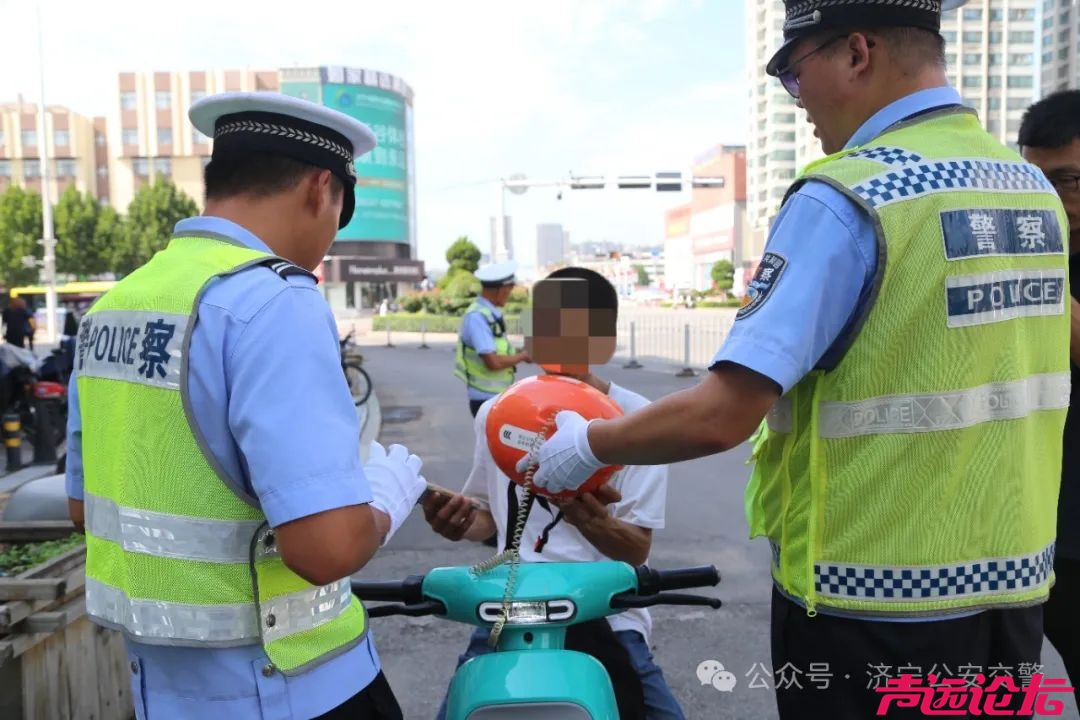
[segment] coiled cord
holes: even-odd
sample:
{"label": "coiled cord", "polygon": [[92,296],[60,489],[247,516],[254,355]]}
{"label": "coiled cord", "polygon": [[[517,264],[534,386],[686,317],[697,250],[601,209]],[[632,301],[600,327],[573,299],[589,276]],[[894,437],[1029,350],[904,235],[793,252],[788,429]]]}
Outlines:
{"label": "coiled cord", "polygon": [[520,502],[515,523],[508,548],[492,557],[471,567],[470,572],[477,575],[487,573],[505,563],[509,564],[507,579],[502,602],[502,614],[494,624],[488,639],[489,646],[493,648],[497,646],[498,641],[509,615],[510,605],[516,587],[517,575],[520,562],[520,545],[530,509],[530,502],[534,489],[532,480],[537,467],[536,452],[546,439],[551,423],[547,422],[534,437],[528,452],[529,461],[524,477],[522,502]]}

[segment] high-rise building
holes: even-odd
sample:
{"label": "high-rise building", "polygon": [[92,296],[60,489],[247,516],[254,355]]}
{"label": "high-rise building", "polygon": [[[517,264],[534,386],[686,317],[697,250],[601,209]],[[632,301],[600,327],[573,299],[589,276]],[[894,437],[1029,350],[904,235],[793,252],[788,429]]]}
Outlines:
{"label": "high-rise building", "polygon": [[1043,21],[1042,25],[1043,31],[1041,82],[1043,95],[1047,95],[1059,90],[1080,88],[1080,0],[1044,0],[1042,9]]}
{"label": "high-rise building", "polygon": [[749,130],[746,151],[746,200],[749,225],[744,253],[748,261],[761,257],[769,226],[779,211],[782,199],[800,167],[822,155],[819,142],[814,136],[805,111],[798,108],[795,101],[776,79],[766,74],[765,69],[769,60],[783,42],[784,5],[776,0],[752,0],[747,11],[747,69],[749,73]]}
{"label": "high-rise building", "polygon": [[[1061,63],[1043,71],[1044,87],[1048,81],[1046,75],[1076,74],[1078,0],[969,0],[964,7],[942,14],[942,34],[946,38],[949,81],[962,95],[966,104],[977,110],[984,126],[1002,142],[1014,146],[1023,111],[1034,101],[1039,91],[1040,38],[1038,10],[1043,3],[1054,6],[1053,58],[1068,58],[1069,70],[1061,70]],[[765,65],[783,40],[784,6],[773,0],[752,0],[748,14],[749,128],[747,154],[747,199],[749,223],[748,258],[759,257],[770,225],[778,213],[781,201],[798,170],[824,154],[804,111],[799,109],[777,80],[765,74]],[[1049,29],[1051,20],[1045,8],[1043,24]]]}
{"label": "high-rise building", "polygon": [[567,235],[561,224],[548,223],[537,225],[537,244],[536,248],[538,268],[542,269],[549,268],[566,261],[568,249]]}
{"label": "high-rise building", "polygon": [[965,104],[977,111],[985,128],[1001,142],[1015,148],[1020,122],[1024,111],[1040,95],[1038,82],[1040,51],[1039,7],[1044,0],[969,0],[964,7],[944,13],[942,17],[942,34],[945,38],[949,81],[962,95]]}
{"label": "high-rise building", "polygon": [[[71,186],[102,201],[109,201],[109,170],[104,118],[88,118],[57,104],[45,108],[46,157],[48,158],[49,195],[54,205],[64,190]],[[41,163],[40,113],[38,104],[17,102],[0,105],[0,193],[13,184],[41,193]]]}
{"label": "high-rise building", "polygon": [[502,215],[503,231],[500,239],[497,230],[498,217],[489,217],[489,241],[491,262],[504,262],[515,259],[512,228],[512,217],[508,215]]}

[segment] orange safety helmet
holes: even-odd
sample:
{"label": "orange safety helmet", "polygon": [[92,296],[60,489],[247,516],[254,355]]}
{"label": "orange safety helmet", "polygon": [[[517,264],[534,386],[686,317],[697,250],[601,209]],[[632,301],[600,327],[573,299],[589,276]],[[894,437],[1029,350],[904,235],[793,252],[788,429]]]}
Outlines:
{"label": "orange safety helmet", "polygon": [[[554,375],[542,375],[524,379],[514,384],[500,395],[492,405],[487,416],[485,430],[489,449],[499,469],[518,485],[527,486],[526,473],[517,472],[517,463],[532,450],[538,449],[545,439],[550,437],[556,432],[555,417],[559,411],[574,410],[587,420],[616,418],[623,415],[621,408],[605,394],[578,379]],[[599,469],[577,490],[552,493],[542,488],[532,487],[533,493],[547,497],[571,498],[581,493],[592,491],[607,483],[622,466],[612,465]]]}

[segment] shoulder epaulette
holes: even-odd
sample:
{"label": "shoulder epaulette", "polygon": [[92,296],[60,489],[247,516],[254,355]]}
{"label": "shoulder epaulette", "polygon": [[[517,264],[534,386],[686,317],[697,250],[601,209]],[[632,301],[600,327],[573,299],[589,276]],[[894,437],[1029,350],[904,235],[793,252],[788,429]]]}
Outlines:
{"label": "shoulder epaulette", "polygon": [[264,262],[263,265],[267,267],[284,279],[297,275],[310,277],[318,284],[318,278],[311,272],[293,263],[277,258],[273,258]]}

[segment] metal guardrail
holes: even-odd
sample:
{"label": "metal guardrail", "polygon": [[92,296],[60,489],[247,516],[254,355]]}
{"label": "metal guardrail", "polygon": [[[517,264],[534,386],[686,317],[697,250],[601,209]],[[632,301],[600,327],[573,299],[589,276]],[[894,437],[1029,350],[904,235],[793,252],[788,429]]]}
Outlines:
{"label": "metal guardrail", "polygon": [[[691,375],[698,371],[707,369],[728,335],[734,322],[735,310],[701,310],[681,311],[637,311],[623,312],[617,326],[617,340],[615,356],[629,368],[660,365],[676,367],[680,375]],[[391,321],[384,330],[376,331],[374,335],[385,336],[385,345],[389,348],[401,343],[404,337],[410,345],[418,339],[418,347],[428,349],[429,336],[447,338],[449,333],[430,332],[421,324],[418,332],[414,329],[403,331],[393,327]],[[519,346],[523,340],[521,323],[515,317],[508,322],[507,333]]]}
{"label": "metal guardrail", "polygon": [[680,374],[690,375],[696,370],[704,370],[709,366],[729,333],[734,319],[734,313],[710,313],[699,315],[682,314],[678,316],[648,315],[628,318],[619,322],[616,355],[628,359],[627,367],[634,367],[659,361],[681,367]]}

